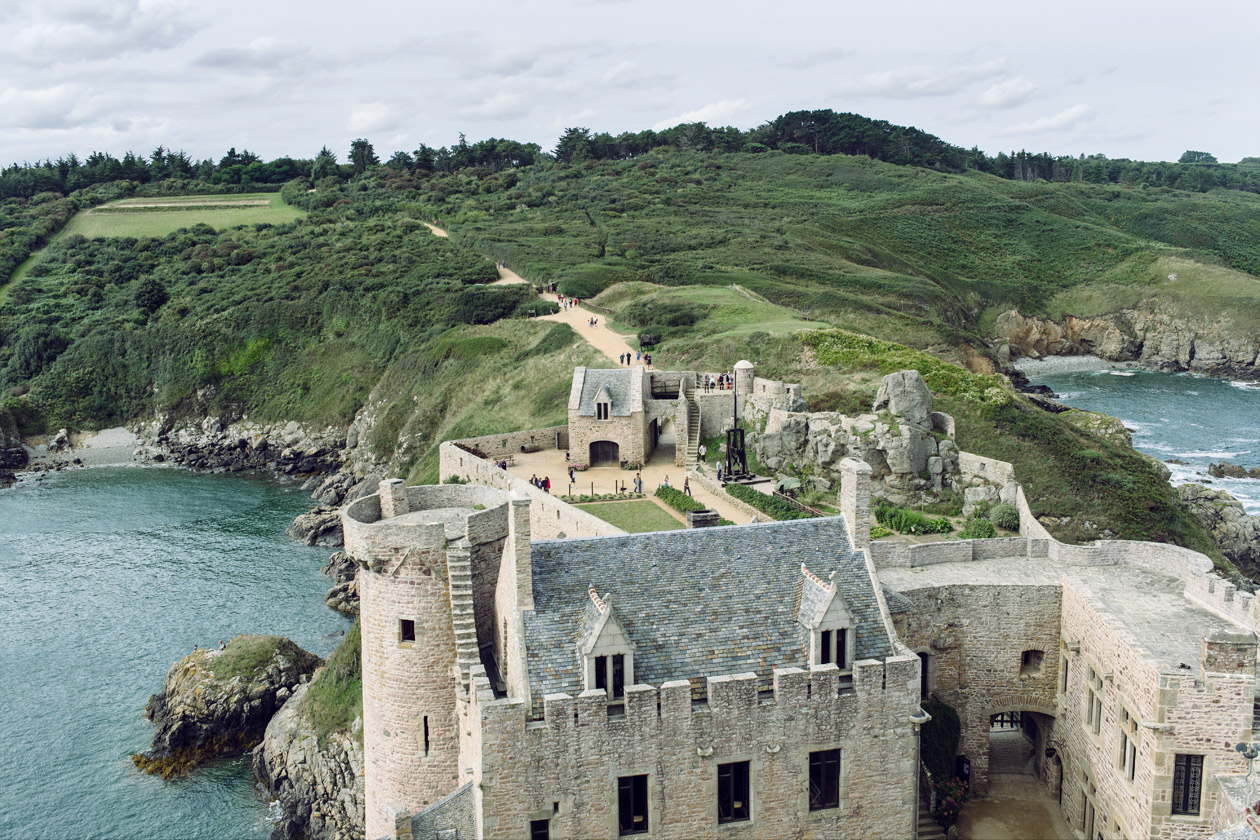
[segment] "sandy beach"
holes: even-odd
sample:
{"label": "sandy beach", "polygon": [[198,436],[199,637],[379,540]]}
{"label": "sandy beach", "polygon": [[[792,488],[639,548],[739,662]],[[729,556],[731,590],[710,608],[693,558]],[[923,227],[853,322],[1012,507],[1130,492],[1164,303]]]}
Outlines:
{"label": "sandy beach", "polygon": [[133,432],[121,427],[94,432],[84,432],[71,435],[71,446],[59,451],[49,451],[47,441],[28,448],[31,456],[30,469],[37,470],[47,466],[63,465],[102,466],[128,465],[138,463],[150,463],[149,459],[136,457],[135,452],[141,445],[140,439]]}

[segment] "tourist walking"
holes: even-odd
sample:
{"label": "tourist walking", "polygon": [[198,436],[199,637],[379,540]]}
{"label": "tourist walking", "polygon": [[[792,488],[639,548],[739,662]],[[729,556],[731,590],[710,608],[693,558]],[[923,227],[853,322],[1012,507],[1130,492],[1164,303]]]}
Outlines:
{"label": "tourist walking", "polygon": [[634,489],[636,493],[641,494],[643,493],[643,483],[642,478],[640,473],[636,473],[633,483]]}
{"label": "tourist walking", "polygon": [[683,488],[683,492],[688,496],[692,496],[692,493],[689,482],[689,477],[685,477],[684,482]]}
{"label": "tourist walking", "polygon": [[723,473],[723,469],[724,465],[722,461],[718,461],[717,466],[717,478],[720,483],[722,481]]}
{"label": "tourist walking", "polygon": [[576,480],[575,468],[570,465],[568,472],[569,474],[570,484],[574,484]]}
{"label": "tourist walking", "polygon": [[661,486],[666,487],[670,487],[669,476],[665,475]]}
{"label": "tourist walking", "polygon": [[542,489],[549,494],[551,485],[549,477],[544,477],[542,481]]}

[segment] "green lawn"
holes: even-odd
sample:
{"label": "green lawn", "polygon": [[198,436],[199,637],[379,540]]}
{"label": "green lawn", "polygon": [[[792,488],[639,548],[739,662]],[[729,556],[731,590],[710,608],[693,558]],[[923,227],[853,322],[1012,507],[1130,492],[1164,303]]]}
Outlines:
{"label": "green lawn", "polygon": [[77,234],[87,237],[159,237],[196,224],[206,224],[217,230],[243,225],[286,223],[305,215],[304,211],[284,204],[278,193],[254,193],[249,194],[169,197],[127,199],[106,204],[76,214],[61,232],[61,236]]}
{"label": "green lawn", "polygon": [[627,501],[595,503],[577,506],[583,510],[629,533],[638,533],[681,529],[685,526],[649,499]]}

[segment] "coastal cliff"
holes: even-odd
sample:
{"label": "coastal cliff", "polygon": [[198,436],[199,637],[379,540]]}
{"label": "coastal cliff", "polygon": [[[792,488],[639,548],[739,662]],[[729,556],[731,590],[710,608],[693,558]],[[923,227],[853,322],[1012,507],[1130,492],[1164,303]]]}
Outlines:
{"label": "coastal cliff", "polygon": [[1114,362],[1136,362],[1146,368],[1171,372],[1188,371],[1216,377],[1244,380],[1260,380],[1260,337],[1243,330],[1228,320],[1188,314],[1150,299],[1131,308],[1095,317],[1079,318],[1069,315],[1057,321],[1046,318],[1027,317],[1012,309],[996,319],[998,361],[1004,364],[1018,357],[1037,358],[1060,355],[1092,355]]}
{"label": "coastal cliff", "polygon": [[150,751],[132,756],[140,770],[165,777],[181,774],[211,758],[251,748],[260,741],[269,720],[323,660],[303,650],[287,638],[274,636],[237,636],[222,650],[199,650],[183,658],[169,670],[160,693],[152,695],[146,707],[146,715],[157,728]]}

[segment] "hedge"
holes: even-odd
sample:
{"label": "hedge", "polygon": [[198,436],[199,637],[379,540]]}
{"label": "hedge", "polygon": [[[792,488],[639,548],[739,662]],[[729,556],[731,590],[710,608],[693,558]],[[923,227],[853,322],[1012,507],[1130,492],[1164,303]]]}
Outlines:
{"label": "hedge", "polygon": [[744,485],[738,484],[730,484],[725,487],[728,494],[735,498],[748,504],[776,520],[790,520],[811,518],[810,514],[799,510],[783,500],[768,495]]}

